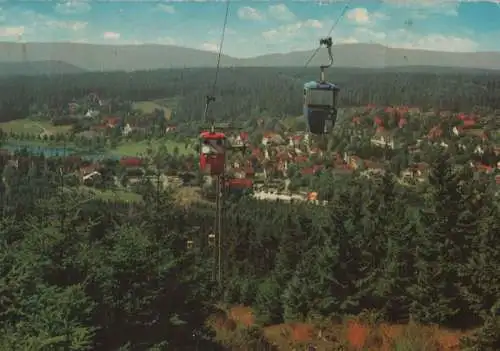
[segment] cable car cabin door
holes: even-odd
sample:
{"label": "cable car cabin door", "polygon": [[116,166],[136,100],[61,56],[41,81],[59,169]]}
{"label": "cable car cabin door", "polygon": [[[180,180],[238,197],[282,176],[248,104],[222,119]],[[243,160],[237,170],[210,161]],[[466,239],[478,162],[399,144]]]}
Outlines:
{"label": "cable car cabin door", "polygon": [[309,131],[313,134],[327,134],[335,124],[337,116],[337,110],[336,106],[337,98],[337,91],[334,89],[304,89],[304,116],[305,116]]}
{"label": "cable car cabin door", "polygon": [[209,173],[212,175],[219,175],[224,173],[225,163],[226,144],[226,140],[219,138],[215,139],[210,139],[206,138],[201,140],[200,157],[200,168],[202,172]]}

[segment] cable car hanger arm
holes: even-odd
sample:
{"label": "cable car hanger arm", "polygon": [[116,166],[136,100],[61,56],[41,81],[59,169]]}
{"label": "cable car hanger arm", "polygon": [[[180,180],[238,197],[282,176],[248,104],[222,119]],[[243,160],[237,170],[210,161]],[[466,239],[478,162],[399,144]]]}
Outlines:
{"label": "cable car hanger arm", "polygon": [[205,122],[208,114],[208,110],[210,103],[215,101],[215,89],[217,84],[219,73],[223,46],[229,13],[230,0],[226,0],[226,7],[224,19],[221,36],[219,48],[217,58],[217,62],[215,75],[212,87],[212,94],[206,96],[206,103],[204,112],[203,117],[203,122]]}
{"label": "cable car hanger arm", "polygon": [[[203,123],[206,121],[208,113],[209,106],[211,102],[215,102],[216,100],[217,99],[213,96],[209,95],[206,96],[205,108],[203,116]],[[212,121],[211,131],[213,132],[214,130],[214,125],[213,127],[214,121]]]}
{"label": "cable car hanger arm", "polygon": [[330,37],[326,37],[328,38],[324,38],[320,39],[320,46],[325,45],[327,49],[329,57],[329,63],[325,65],[320,65],[321,73],[320,81],[321,83],[325,82],[324,70],[327,68],[331,67],[333,63],[333,57],[331,49],[332,47],[332,38]]}

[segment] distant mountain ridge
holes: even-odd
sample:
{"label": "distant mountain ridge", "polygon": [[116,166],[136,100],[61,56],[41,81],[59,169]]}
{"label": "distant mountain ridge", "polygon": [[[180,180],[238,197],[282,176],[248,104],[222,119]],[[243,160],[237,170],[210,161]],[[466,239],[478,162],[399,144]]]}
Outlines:
{"label": "distant mountain ridge", "polygon": [[58,61],[34,61],[32,62],[0,62],[0,77],[5,76],[10,76],[23,75],[30,76],[39,75],[70,74],[83,73],[87,71],[66,62]]}
{"label": "distant mountain ridge", "polygon": [[[68,72],[73,71],[110,71],[123,70],[127,71],[190,67],[216,67],[217,53],[170,45],[123,45],[119,46],[75,43],[23,43],[0,42],[0,75],[11,74],[7,72],[5,64],[12,65],[19,63],[58,62],[62,69],[62,63],[66,64]],[[336,67],[375,68],[406,67],[423,66],[445,67],[500,70],[500,52],[457,53],[389,48],[376,44],[344,44],[332,47]],[[302,67],[312,51],[298,51],[282,54],[270,54],[249,58],[239,59],[224,54],[221,58],[221,65],[225,67]],[[327,60],[326,50],[322,50],[311,62],[309,66],[318,66]],[[57,64],[48,64],[49,70]]]}

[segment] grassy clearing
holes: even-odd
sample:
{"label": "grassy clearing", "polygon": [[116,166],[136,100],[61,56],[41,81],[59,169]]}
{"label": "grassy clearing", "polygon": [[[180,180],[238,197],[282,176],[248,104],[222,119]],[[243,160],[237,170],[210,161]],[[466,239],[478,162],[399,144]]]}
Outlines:
{"label": "grassy clearing", "polygon": [[[147,154],[147,150],[149,146],[149,141],[142,141],[136,142],[124,143],[120,145],[115,149],[111,153],[122,156],[142,156]],[[170,140],[154,140],[150,142],[154,153],[164,142],[169,153],[173,152],[174,148],[177,147],[179,151],[179,154],[187,155],[188,154],[194,154],[194,150],[188,146],[187,150],[184,143],[182,143]]]}
{"label": "grassy clearing", "polygon": [[302,122],[300,121],[305,121],[302,115],[300,116],[290,116],[285,118],[281,120],[281,123],[286,127],[291,129],[295,129],[298,123]]}
{"label": "grassy clearing", "polygon": [[83,186],[77,188],[80,192],[90,197],[94,197],[106,201],[123,201],[132,203],[133,202],[137,203],[142,201],[142,196],[136,193],[120,189],[115,190],[111,189],[102,190]]}
{"label": "grassy clearing", "polygon": [[174,98],[167,98],[155,100],[154,102],[161,106],[166,107],[171,109],[175,109],[177,106],[179,102],[178,98]]}
{"label": "grassy clearing", "polygon": [[171,119],[172,111],[171,107],[165,103],[163,102],[167,100],[162,100],[158,101],[142,101],[136,102],[133,104],[133,108],[139,110],[144,113],[152,113],[155,109],[159,109],[164,111],[166,119],[169,120]]}
{"label": "grassy clearing", "polygon": [[213,203],[203,198],[201,193],[201,189],[198,187],[181,187],[176,189],[174,193],[174,198],[177,205],[187,208],[195,204],[202,204],[210,206],[214,206]]}
{"label": "grassy clearing", "polygon": [[28,119],[20,119],[7,122],[0,123],[0,127],[6,132],[20,133],[35,134],[37,135],[41,133],[46,132],[53,134],[60,133],[67,133],[71,128],[71,126],[53,126],[50,122],[40,121],[35,121]]}

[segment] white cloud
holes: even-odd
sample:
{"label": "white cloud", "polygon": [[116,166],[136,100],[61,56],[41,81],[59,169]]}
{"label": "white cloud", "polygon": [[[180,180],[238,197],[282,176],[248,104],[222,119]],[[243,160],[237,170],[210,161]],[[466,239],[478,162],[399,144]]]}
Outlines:
{"label": "white cloud", "polygon": [[45,25],[51,28],[65,29],[67,30],[78,31],[82,30],[86,28],[88,24],[88,22],[76,21],[64,21],[50,20],[46,22],[45,21]]}
{"label": "white cloud", "polygon": [[158,4],[156,8],[160,11],[170,14],[174,14],[175,13],[175,9],[174,6],[170,5],[162,4]]}
{"label": "white cloud", "polygon": [[334,39],[334,44],[349,43],[373,43],[386,44],[387,38],[387,33],[383,31],[379,31],[375,30],[365,27],[358,27],[353,30],[348,32],[345,36],[337,35]]}
{"label": "white cloud", "polygon": [[458,7],[461,1],[455,0],[381,0],[385,3],[393,6],[402,7],[412,10],[420,17],[424,17],[428,14],[436,14],[452,16],[458,16]]}
{"label": "white cloud", "polygon": [[204,42],[200,47],[201,50],[209,51],[213,52],[217,52],[219,51],[219,47],[218,44],[210,42]]}
{"label": "white cloud", "polygon": [[323,23],[317,20],[313,19],[308,19],[310,20],[296,22],[296,23],[285,25],[280,26],[277,28],[262,32],[262,36],[267,40],[285,41],[297,36],[297,35],[302,34],[306,35],[307,34],[301,31],[304,29],[323,29]]}
{"label": "white cloud", "polygon": [[261,20],[263,19],[263,15],[257,10],[256,9],[251,7],[246,6],[244,7],[240,7],[237,12],[237,14],[240,19],[249,20]]}
{"label": "white cloud", "polygon": [[359,43],[359,40],[357,38],[350,36],[351,37],[341,38],[335,42],[341,44],[354,44]]}
{"label": "white cloud", "polygon": [[303,26],[307,27],[312,28],[320,29],[324,27],[323,23],[321,21],[313,19],[310,19],[303,22]]}
{"label": "white cloud", "polygon": [[120,33],[114,32],[106,32],[104,33],[103,34],[103,38],[109,40],[116,40],[120,39],[121,35]]}
{"label": "white cloud", "polygon": [[470,38],[453,35],[445,35],[438,33],[423,35],[405,29],[383,32],[364,27],[359,27],[345,35],[338,35],[334,44],[369,43],[376,43],[395,48],[418,49],[436,51],[463,52],[470,52],[477,51],[479,47],[479,43]]}
{"label": "white cloud", "polygon": [[21,37],[25,32],[25,27],[23,26],[10,26],[8,27],[0,27],[0,37]]}
{"label": "white cloud", "polygon": [[91,6],[87,1],[81,0],[70,0],[65,2],[59,3],[54,7],[55,11],[60,13],[63,14],[79,14],[88,12],[91,10]]}
{"label": "white cloud", "polygon": [[361,24],[369,23],[370,22],[370,18],[368,12],[366,8],[356,8],[349,11],[348,10],[347,17],[348,19],[354,22]]}
{"label": "white cloud", "polygon": [[473,52],[478,50],[479,44],[470,38],[454,36],[449,36],[438,34],[431,34],[415,38],[412,41],[404,43],[395,43],[395,45],[393,46],[410,49],[421,49],[435,51],[462,52]]}
{"label": "white cloud", "polygon": [[357,24],[362,25],[374,24],[376,20],[381,20],[388,19],[388,16],[379,12],[375,12],[371,13],[365,8],[355,8],[347,11],[347,18],[351,21]]}
{"label": "white cloud", "polygon": [[268,11],[271,17],[281,21],[290,21],[295,19],[296,17],[294,13],[290,11],[286,5],[284,4],[279,4],[275,5],[270,5]]}

